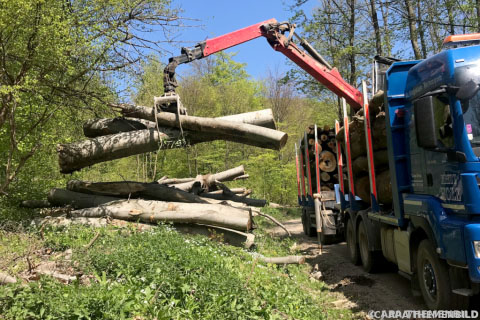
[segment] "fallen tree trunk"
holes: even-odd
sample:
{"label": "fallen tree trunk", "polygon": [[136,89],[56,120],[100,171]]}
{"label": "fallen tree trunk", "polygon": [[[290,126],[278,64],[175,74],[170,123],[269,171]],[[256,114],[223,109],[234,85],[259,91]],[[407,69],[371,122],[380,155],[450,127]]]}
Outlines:
{"label": "fallen tree trunk", "polygon": [[129,197],[132,198],[136,198],[140,197],[145,199],[167,201],[190,203],[207,203],[209,202],[196,195],[177,189],[153,183],[145,183],[129,181],[113,182],[92,182],[76,180],[72,180],[67,183],[67,189],[71,191],[95,195],[107,196],[111,196],[123,198]]}
{"label": "fallen tree trunk", "polygon": [[23,200],[20,205],[21,207],[30,208],[47,208],[52,207],[51,203],[49,201],[45,200]]}
{"label": "fallen tree trunk", "polygon": [[0,285],[16,283],[17,281],[17,279],[7,274],[0,272]]}
{"label": "fallen tree trunk", "polygon": [[245,233],[240,231],[222,227],[216,226],[196,224],[174,224],[174,228],[180,232],[190,234],[197,234],[204,235],[214,240],[218,240],[224,243],[235,246],[242,247],[249,249],[254,245],[255,236],[251,233]]}
{"label": "fallen tree trunk", "polygon": [[166,185],[173,184],[177,184],[181,183],[190,182],[195,180],[195,178],[164,178],[166,179],[161,179],[156,182],[159,184]]}
{"label": "fallen tree trunk", "polygon": [[264,263],[277,264],[304,264],[305,262],[305,257],[303,256],[294,256],[274,257],[266,257],[262,255],[259,255],[259,260],[263,261]]}
{"label": "fallen tree trunk", "polygon": [[227,181],[232,181],[237,177],[245,174],[243,165],[236,167],[228,170],[213,174],[201,175],[197,176],[194,181],[176,184],[171,187],[188,192],[192,192],[194,186],[199,186],[196,193],[206,192],[218,181],[222,182]]}
{"label": "fallen tree trunk", "polygon": [[50,203],[54,206],[70,206],[76,209],[95,207],[116,200],[120,200],[120,198],[116,197],[85,194],[71,191],[63,189],[53,188],[49,193],[47,198]]}
{"label": "fallen tree trunk", "polygon": [[[220,120],[238,122],[242,123],[255,125],[263,127],[273,129],[277,129],[274,120],[273,113],[271,109],[265,109],[256,111],[233,115],[214,118]],[[117,106],[121,111],[124,116],[138,118],[150,121],[155,122],[155,112],[153,108],[149,107],[139,106],[127,104],[123,104]],[[177,120],[173,119],[169,126],[175,128]]]}
{"label": "fallen tree trunk", "polygon": [[72,211],[72,216],[77,217],[101,217],[108,216],[118,219],[132,221],[139,221],[152,223],[157,222],[190,223],[206,224],[228,228],[243,231],[249,231],[252,227],[251,214],[244,210],[222,205],[210,204],[196,204],[172,202],[150,201],[133,199],[129,200],[121,200],[112,202],[93,208],[83,209]]}
{"label": "fallen tree trunk", "polygon": [[201,193],[200,194],[201,197],[219,200],[225,200],[242,203],[246,204],[247,206],[262,207],[266,206],[266,200],[260,199],[255,199],[243,197],[239,196],[235,194],[227,194],[223,193],[219,194]]}
{"label": "fallen tree trunk", "polygon": [[[239,187],[241,188],[234,188],[230,189],[231,192],[235,194],[240,195],[247,193],[251,193],[251,190],[247,189],[243,187]],[[223,192],[223,190],[217,190],[208,192],[206,193],[211,195],[214,194],[222,194]]]}

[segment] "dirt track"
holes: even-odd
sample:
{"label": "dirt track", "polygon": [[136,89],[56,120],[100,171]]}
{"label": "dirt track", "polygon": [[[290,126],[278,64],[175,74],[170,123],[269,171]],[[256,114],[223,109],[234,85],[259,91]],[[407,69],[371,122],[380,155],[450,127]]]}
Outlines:
{"label": "dirt track", "polygon": [[[317,265],[323,276],[322,280],[329,286],[331,292],[338,296],[337,307],[351,309],[356,312],[367,313],[371,310],[422,310],[426,309],[421,297],[414,297],[410,289],[410,281],[398,275],[394,269],[375,274],[370,274],[364,271],[361,266],[355,266],[349,260],[347,248],[345,242],[338,244],[324,246],[321,253],[316,239],[305,236],[300,219],[285,221],[284,224],[296,239],[301,252],[308,257],[307,261],[313,268]],[[276,228],[271,231],[280,236],[286,234],[282,229]]]}

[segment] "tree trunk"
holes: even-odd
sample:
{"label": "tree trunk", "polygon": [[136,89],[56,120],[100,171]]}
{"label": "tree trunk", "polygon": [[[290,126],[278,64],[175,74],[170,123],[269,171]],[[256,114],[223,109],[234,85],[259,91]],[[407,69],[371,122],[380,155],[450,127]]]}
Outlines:
{"label": "tree trunk", "polygon": [[260,147],[279,150],[284,146],[287,140],[287,134],[279,131],[250,124],[224,120],[220,118],[208,118],[189,116],[180,116],[180,123],[177,119],[177,115],[170,113],[160,113],[156,115],[159,126],[174,127],[197,132],[213,134],[219,136],[219,139],[236,142],[240,142]]}
{"label": "tree trunk", "polygon": [[116,200],[121,200],[117,197],[105,196],[93,195],[80,193],[67,190],[54,188],[49,193],[47,198],[50,203],[54,206],[70,206],[76,209],[95,207]]}
{"label": "tree trunk", "polygon": [[174,224],[174,228],[180,232],[190,234],[198,234],[206,236],[211,239],[215,240],[217,239],[222,242],[231,245],[239,247],[244,247],[245,249],[249,249],[254,245],[255,235],[251,233],[245,233],[240,231],[222,227],[209,225],[195,224]]}
{"label": "tree trunk", "polygon": [[[70,173],[91,165],[98,163],[162,149],[177,148],[183,146],[179,129],[162,128],[163,132],[158,133],[157,129],[146,129],[103,136],[70,144],[61,144],[57,145],[57,150],[59,157],[59,163],[62,173]],[[202,132],[194,133],[185,132],[185,138],[192,144],[206,141],[221,140],[227,140],[265,148],[276,149],[283,147],[287,139],[287,134],[270,129],[250,125],[231,122],[223,122],[224,131],[228,131],[228,126],[232,125],[232,135],[224,134],[220,132],[214,132],[212,127],[208,128],[213,132],[206,133]],[[241,134],[242,129],[246,130]]]}
{"label": "tree trunk", "polygon": [[20,205],[21,207],[30,208],[45,208],[52,207],[51,203],[46,200],[23,200]]}
{"label": "tree trunk", "polygon": [[[129,118],[117,117],[112,119],[108,118],[98,119],[91,119],[84,123],[83,127],[83,131],[85,136],[91,138],[123,132],[127,132],[146,129],[155,129],[156,127],[155,122],[137,118]],[[162,133],[162,128],[160,130]]]}
{"label": "tree trunk", "polygon": [[223,193],[219,194],[204,193],[200,193],[201,198],[202,197],[209,198],[219,200],[228,200],[236,202],[243,203],[249,206],[258,207],[262,207],[266,206],[266,200],[259,199],[255,199],[243,197],[240,196],[235,194],[227,194]]}
{"label": "tree trunk", "polygon": [[233,208],[228,206],[211,204],[196,204],[172,202],[150,201],[132,199],[130,200],[120,200],[105,204],[97,207],[77,210],[71,212],[72,216],[77,217],[99,217],[108,216],[118,219],[132,221],[139,221],[152,223],[157,222],[190,223],[206,224],[211,225],[229,228],[234,230],[247,231],[252,228],[252,222],[250,213],[245,210]]}
{"label": "tree trunk", "polygon": [[420,50],[418,43],[418,38],[416,24],[415,22],[416,18],[413,6],[411,0],[405,0],[405,6],[407,10],[407,16],[409,28],[411,44],[415,57],[415,59],[421,59],[422,56]]}
{"label": "tree trunk", "polygon": [[2,272],[0,272],[0,285],[16,283],[17,281],[17,279],[9,275]]}
{"label": "tree trunk", "polygon": [[276,264],[304,264],[305,262],[305,257],[303,256],[294,256],[274,257],[266,257],[260,254],[259,259],[265,263]]}
{"label": "tree trunk", "polygon": [[122,198],[141,198],[153,200],[170,201],[189,203],[208,203],[209,201],[191,193],[187,192],[163,185],[152,183],[145,183],[128,181],[114,182],[91,182],[75,180],[72,180],[67,183],[67,189],[74,192],[105,196],[112,196]]}
{"label": "tree trunk", "polygon": [[372,22],[374,29],[375,38],[376,44],[376,51],[377,55],[383,56],[382,43],[381,38],[380,27],[379,27],[377,11],[375,1],[377,0],[369,0],[370,2],[370,6]]}
{"label": "tree trunk", "polygon": [[[216,119],[222,121],[229,121],[255,125],[276,130],[272,109],[264,109],[262,110],[233,115],[215,118]],[[124,116],[143,119],[155,122],[155,113],[153,108],[133,105],[120,105],[119,107]],[[175,115],[171,114],[175,117],[165,126],[173,127],[177,127],[177,121]],[[166,114],[164,113],[157,113],[157,117],[160,116],[161,121],[169,121],[160,115]]]}
{"label": "tree trunk", "polygon": [[158,179],[157,183],[163,185],[177,184],[181,183],[190,182],[195,180],[195,178],[163,178],[159,180]]}
{"label": "tree trunk", "polygon": [[191,192],[195,185],[197,185],[197,187],[200,182],[200,188],[197,192],[208,192],[211,187],[218,181],[222,182],[234,180],[236,177],[241,176],[245,174],[243,165],[225,171],[213,174],[201,175],[197,176],[194,181],[187,182],[173,185],[172,187],[189,192]]}

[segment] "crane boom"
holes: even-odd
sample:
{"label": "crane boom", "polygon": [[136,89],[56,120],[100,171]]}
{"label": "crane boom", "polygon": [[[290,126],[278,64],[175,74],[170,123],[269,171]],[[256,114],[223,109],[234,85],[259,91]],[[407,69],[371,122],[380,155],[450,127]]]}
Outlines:
{"label": "crane boom", "polygon": [[363,97],[360,91],[344,80],[336,68],[331,68],[325,60],[303,39],[297,36],[300,40],[300,44],[306,51],[300,49],[292,40],[294,35],[295,25],[287,22],[279,22],[275,19],[270,19],[227,34],[204,41],[199,43],[192,48],[182,48],[180,56],[170,58],[169,63],[164,71],[164,85],[166,94],[175,92],[177,85],[175,78],[175,70],[178,65],[206,57],[210,55],[262,36],[266,38],[269,43],[274,50],[282,53],[296,64],[337,95],[346,99],[347,103],[351,105],[354,109],[360,109],[363,105]]}

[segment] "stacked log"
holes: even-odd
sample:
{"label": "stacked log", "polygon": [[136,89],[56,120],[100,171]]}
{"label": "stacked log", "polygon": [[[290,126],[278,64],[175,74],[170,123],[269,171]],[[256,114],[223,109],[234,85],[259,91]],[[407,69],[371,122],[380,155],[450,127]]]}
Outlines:
{"label": "stacked log", "polygon": [[[378,202],[384,205],[391,205],[392,201],[392,193],[388,163],[388,159],[386,129],[386,118],[383,105],[383,101],[384,95],[383,91],[380,91],[370,100],[369,105],[372,133],[372,140],[374,155],[375,172],[378,198]],[[355,184],[356,195],[360,197],[364,202],[370,203],[370,185],[368,173],[368,164],[365,133],[364,126],[364,114],[362,108],[355,115],[349,124],[350,138],[350,146],[352,162],[352,167]],[[337,136],[337,141],[341,143],[343,151],[345,149],[345,142],[344,131],[342,127]]]}
{"label": "stacked log", "polygon": [[[322,128],[317,126],[317,135],[319,147],[319,157],[320,179],[321,191],[330,191],[334,189],[334,185],[338,183],[338,172],[336,156],[337,148],[334,130],[327,126]],[[313,192],[317,194],[316,173],[315,142],[315,125],[311,125],[307,127],[305,132],[307,136],[307,148],[309,156],[309,165],[311,174],[312,188]],[[302,139],[300,150],[305,158],[305,139]],[[306,178],[307,176],[307,168],[304,161],[303,165]]]}

